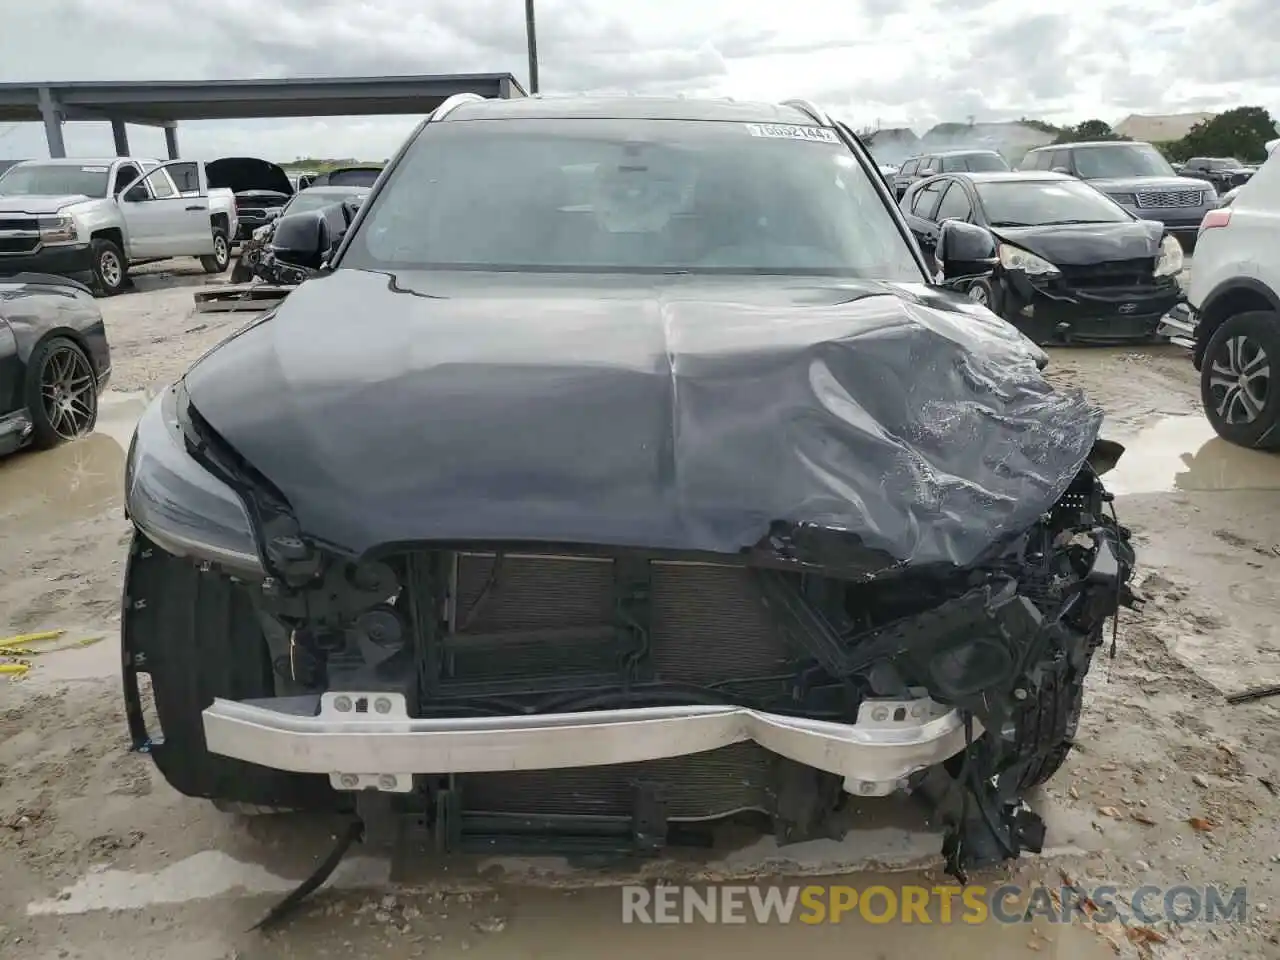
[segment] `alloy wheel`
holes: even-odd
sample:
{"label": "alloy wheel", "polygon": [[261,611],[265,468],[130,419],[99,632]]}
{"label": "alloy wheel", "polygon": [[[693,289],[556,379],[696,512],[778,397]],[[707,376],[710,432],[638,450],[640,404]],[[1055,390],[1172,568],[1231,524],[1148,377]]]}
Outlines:
{"label": "alloy wheel", "polygon": [[1209,381],[1210,397],[1222,422],[1230,424],[1248,424],[1257,419],[1265,408],[1270,387],[1270,359],[1260,343],[1249,336],[1240,335],[1225,340],[1212,360]]}
{"label": "alloy wheel", "polygon": [[99,264],[101,276],[106,285],[113,289],[122,284],[123,270],[120,260],[112,250],[105,250],[100,253]]}
{"label": "alloy wheel", "polygon": [[213,254],[215,259],[218,264],[225,267],[229,263],[230,257],[229,250],[227,242],[223,236],[219,234],[214,236],[214,249]]}
{"label": "alloy wheel", "polygon": [[96,418],[97,395],[95,377],[84,354],[73,345],[57,346],[46,355],[40,375],[41,399],[46,418],[52,430],[61,440],[73,440],[90,431]]}

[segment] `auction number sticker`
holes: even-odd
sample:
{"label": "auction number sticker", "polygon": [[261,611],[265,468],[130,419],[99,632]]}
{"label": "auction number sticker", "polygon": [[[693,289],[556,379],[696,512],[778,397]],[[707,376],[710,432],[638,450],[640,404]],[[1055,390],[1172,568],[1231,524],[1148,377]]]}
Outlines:
{"label": "auction number sticker", "polygon": [[745,125],[750,135],[758,137],[832,143],[839,143],[839,139],[833,130],[821,127],[779,124],[765,124],[747,123]]}
{"label": "auction number sticker", "polygon": [[90,173],[104,173],[108,172],[108,167],[104,166],[81,166],[81,172]]}

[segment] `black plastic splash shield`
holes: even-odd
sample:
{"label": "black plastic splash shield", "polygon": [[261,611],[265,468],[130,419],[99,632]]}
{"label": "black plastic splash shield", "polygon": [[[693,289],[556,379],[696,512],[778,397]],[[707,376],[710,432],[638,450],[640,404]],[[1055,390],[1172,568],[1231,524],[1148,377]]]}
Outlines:
{"label": "black plastic splash shield", "polygon": [[1024,530],[1056,502],[1090,454],[1103,415],[1079,393],[1053,390],[1037,368],[1038,349],[992,316],[929,288],[856,281],[767,277],[542,276],[465,273],[380,274],[344,269],[299,286],[271,319],[244,331],[205,357],[186,377],[192,402],[209,426],[285,495],[307,536],[349,555],[414,541],[528,541],[735,554],[764,543],[778,528],[826,531],[858,545],[867,574],[901,563],[970,566],[994,543]]}

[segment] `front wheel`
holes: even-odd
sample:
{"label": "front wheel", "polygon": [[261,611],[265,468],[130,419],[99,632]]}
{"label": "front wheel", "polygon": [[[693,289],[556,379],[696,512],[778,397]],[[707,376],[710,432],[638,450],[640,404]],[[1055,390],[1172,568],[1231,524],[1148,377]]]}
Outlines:
{"label": "front wheel", "polygon": [[1214,429],[1223,439],[1243,447],[1266,450],[1280,450],[1280,390],[1273,378],[1273,367],[1280,368],[1280,314],[1268,311],[1249,311],[1229,317],[1214,333],[1206,347],[1201,366],[1201,396],[1206,415]]}
{"label": "front wheel", "polygon": [[39,448],[49,448],[87,435],[94,429],[98,412],[97,381],[92,365],[83,349],[69,338],[56,337],[39,344],[30,358],[25,386],[26,404],[32,419],[34,445]]}
{"label": "front wheel", "polygon": [[225,231],[219,227],[213,227],[213,255],[204,255],[199,258],[202,267],[206,273],[215,274],[224,272],[229,266],[231,257],[229,240]]}
{"label": "front wheel", "polygon": [[966,292],[966,296],[973,302],[985,307],[1000,316],[1000,309],[999,298],[995,286],[990,279],[983,278],[972,281]]}
{"label": "front wheel", "polygon": [[120,246],[111,240],[99,237],[90,241],[94,278],[98,291],[105,296],[113,296],[123,291],[128,281],[128,263]]}

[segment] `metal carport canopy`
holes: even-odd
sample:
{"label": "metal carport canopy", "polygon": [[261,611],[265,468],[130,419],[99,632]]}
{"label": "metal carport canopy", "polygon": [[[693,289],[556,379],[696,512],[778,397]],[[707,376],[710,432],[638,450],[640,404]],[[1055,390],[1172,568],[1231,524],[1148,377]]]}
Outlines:
{"label": "metal carport canopy", "polygon": [[491,98],[523,97],[526,91],[510,73],[431,75],[375,77],[261,79],[211,81],[19,83],[0,83],[0,122],[44,122],[51,156],[65,156],[60,122],[72,120],[111,121],[118,154],[128,153],[124,126],[128,123],[165,127],[171,158],[177,155],[176,125],[177,121],[320,116],[426,114],[455,93],[472,92]]}

